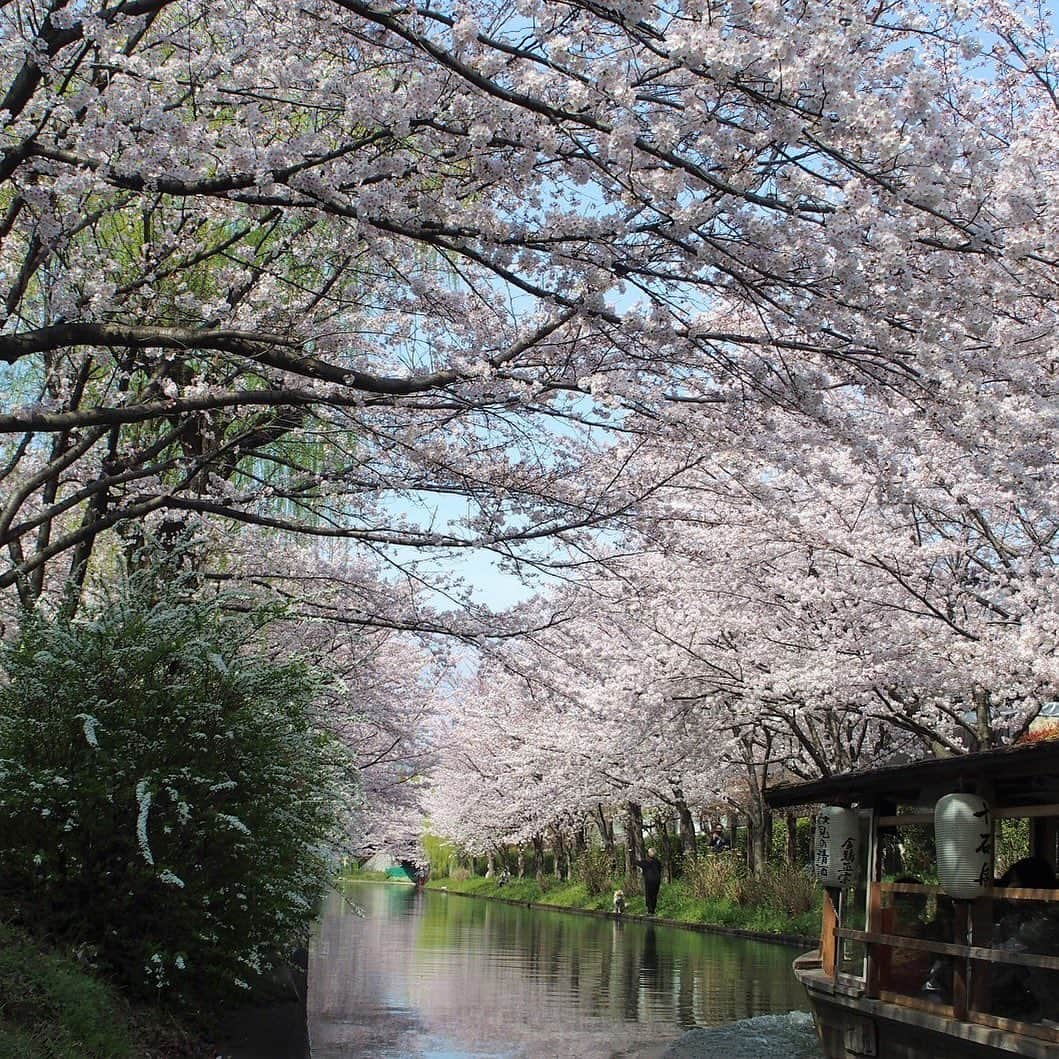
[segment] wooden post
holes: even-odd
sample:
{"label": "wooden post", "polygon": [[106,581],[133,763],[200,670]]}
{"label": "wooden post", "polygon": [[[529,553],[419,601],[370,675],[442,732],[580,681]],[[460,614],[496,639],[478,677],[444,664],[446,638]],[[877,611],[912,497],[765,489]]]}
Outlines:
{"label": "wooden post", "polygon": [[[953,956],[953,1018],[959,1021],[966,1021],[968,1012],[968,961],[966,957]],[[968,904],[967,900],[955,900],[954,905],[954,940],[956,944],[967,945]]]}
{"label": "wooden post", "polygon": [[837,969],[837,937],[836,933],[839,924],[838,909],[839,896],[840,892],[837,888],[828,887],[824,891],[820,945],[822,972],[827,976],[834,979]]}
{"label": "wooden post", "polygon": [[[878,838],[878,807],[874,805],[870,823],[869,837],[865,871],[865,884],[867,888],[866,928],[868,932],[889,933],[893,914],[891,909],[888,925],[886,913],[882,908],[881,869],[881,848]],[[868,996],[878,996],[880,988],[885,988],[889,980],[892,961],[892,949],[876,945],[867,945],[865,956],[865,988]]]}

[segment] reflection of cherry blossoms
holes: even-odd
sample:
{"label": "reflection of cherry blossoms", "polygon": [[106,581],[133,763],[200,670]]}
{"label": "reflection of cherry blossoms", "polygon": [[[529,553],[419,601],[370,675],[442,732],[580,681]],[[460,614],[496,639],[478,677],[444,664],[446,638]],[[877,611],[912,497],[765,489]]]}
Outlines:
{"label": "reflection of cherry blossoms", "polygon": [[759,1011],[787,1012],[803,1003],[782,948],[735,939],[565,915],[556,915],[429,892],[417,895],[411,888],[360,885],[348,893],[368,914],[356,918],[339,894],[330,895],[311,946],[309,1004],[313,1054],[323,1057],[373,1053],[381,1038],[390,1054],[413,1055],[436,1053],[597,1056],[613,1054],[616,1031],[625,1048],[654,1045],[677,1036],[681,1026],[725,1024]]}

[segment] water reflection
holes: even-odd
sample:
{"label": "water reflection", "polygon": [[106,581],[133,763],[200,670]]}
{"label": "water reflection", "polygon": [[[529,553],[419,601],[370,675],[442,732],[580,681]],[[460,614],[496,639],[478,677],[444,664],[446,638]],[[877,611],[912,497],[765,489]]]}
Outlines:
{"label": "water reflection", "polygon": [[[581,1058],[658,1055],[686,1028],[716,1025],[755,1015],[804,1009],[804,994],[789,971],[793,953],[786,947],[640,924],[540,911],[395,886],[359,884],[329,898],[310,954],[310,1014],[314,1059],[494,1056],[517,1057],[569,1056]],[[365,909],[364,919],[354,914],[350,900]]]}

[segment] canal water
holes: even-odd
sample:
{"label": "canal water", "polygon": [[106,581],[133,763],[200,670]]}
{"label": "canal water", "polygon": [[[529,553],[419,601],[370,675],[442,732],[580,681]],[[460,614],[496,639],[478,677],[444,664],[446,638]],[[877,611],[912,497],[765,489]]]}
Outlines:
{"label": "canal water", "polygon": [[309,955],[309,1020],[313,1059],[649,1059],[807,1059],[818,1056],[803,993],[790,970],[796,951],[784,946],[639,923],[538,910],[396,885],[356,883],[330,895],[315,934]]}

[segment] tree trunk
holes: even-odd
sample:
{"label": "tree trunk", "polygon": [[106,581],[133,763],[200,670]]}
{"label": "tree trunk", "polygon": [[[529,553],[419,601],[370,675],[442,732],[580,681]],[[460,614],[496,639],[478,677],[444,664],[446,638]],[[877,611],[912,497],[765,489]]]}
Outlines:
{"label": "tree trunk", "polygon": [[487,861],[486,878],[494,878],[496,874],[495,865],[495,854],[491,848],[487,853]]}
{"label": "tree trunk", "polygon": [[543,884],[544,870],[544,839],[542,834],[538,833],[533,836],[534,874],[538,884]]}
{"label": "tree trunk", "polygon": [[569,879],[569,870],[566,845],[563,834],[556,826],[553,830],[554,874],[561,881]]}
{"label": "tree trunk", "polygon": [[667,813],[660,813],[655,815],[655,828],[658,832],[659,857],[662,862],[665,881],[671,883],[674,877],[673,868],[672,850],[668,830],[669,818]]}
{"label": "tree trunk", "polygon": [[585,853],[587,846],[587,842],[586,829],[583,823],[574,830],[574,853],[575,857],[580,858]]}
{"label": "tree trunk", "polygon": [[605,815],[602,803],[597,803],[596,809],[593,815],[593,819],[600,834],[603,846],[607,850],[613,853],[614,843],[613,827],[609,825]]}
{"label": "tree trunk", "polygon": [[994,743],[991,713],[990,693],[987,689],[976,684],[971,692],[975,709],[975,734],[977,743],[976,750],[981,751],[992,748]]}
{"label": "tree trunk", "polygon": [[767,866],[771,849],[771,816],[755,791],[747,818],[748,835],[747,842],[747,868],[754,874],[760,874]]}
{"label": "tree trunk", "polygon": [[637,803],[630,801],[626,803],[626,838],[625,851],[626,857],[625,872],[628,887],[632,890],[636,889],[638,885],[637,861],[643,859],[643,826],[641,806]]}
{"label": "tree trunk", "polygon": [[693,857],[696,852],[696,839],[693,815],[684,800],[677,800],[677,810],[679,818],[679,829],[681,844],[685,857]]}
{"label": "tree trunk", "polygon": [[796,865],[798,858],[797,833],[797,816],[792,812],[788,811],[785,815],[786,829],[786,860],[789,865]]}
{"label": "tree trunk", "polygon": [[771,819],[764,798],[764,788],[767,780],[773,740],[772,732],[764,731],[757,742],[752,734],[745,734],[741,740],[750,796],[747,806],[748,828],[747,859],[748,869],[755,874],[760,874],[766,867],[771,844]]}
{"label": "tree trunk", "polygon": [[517,874],[520,879],[525,878],[525,851],[523,845],[519,844],[517,847]]}

